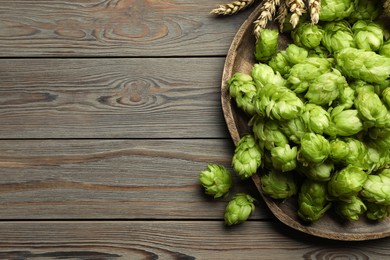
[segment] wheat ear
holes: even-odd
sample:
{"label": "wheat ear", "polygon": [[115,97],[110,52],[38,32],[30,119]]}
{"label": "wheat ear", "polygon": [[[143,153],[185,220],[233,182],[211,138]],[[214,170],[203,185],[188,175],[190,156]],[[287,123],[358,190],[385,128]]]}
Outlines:
{"label": "wheat ear", "polygon": [[239,0],[226,4],[220,5],[219,8],[214,9],[210,12],[211,14],[224,15],[231,15],[239,12],[240,11],[245,9],[251,5],[256,1],[254,0]]}
{"label": "wheat ear", "polygon": [[319,20],[319,16],[321,8],[321,0],[308,0],[308,4],[310,11],[310,15],[312,24],[317,24]]}
{"label": "wheat ear", "polygon": [[306,12],[306,9],[305,4],[303,0],[288,0],[288,3],[289,9],[292,15],[291,14],[290,22],[293,28],[295,28],[298,23],[300,18],[302,14]]}
{"label": "wheat ear", "polygon": [[256,38],[257,39],[258,39],[261,31],[262,30],[267,26],[268,22],[272,20],[276,11],[277,8],[280,4],[280,0],[263,0],[261,3],[260,11],[260,15],[258,17],[254,22],[254,31],[253,31]]}

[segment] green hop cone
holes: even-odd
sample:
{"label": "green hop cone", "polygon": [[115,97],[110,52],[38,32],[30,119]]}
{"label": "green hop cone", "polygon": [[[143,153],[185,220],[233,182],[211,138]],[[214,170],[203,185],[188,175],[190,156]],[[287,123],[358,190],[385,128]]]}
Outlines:
{"label": "green hop cone", "polygon": [[249,134],[243,136],[237,144],[234,153],[232,160],[232,166],[236,173],[241,179],[245,179],[250,177],[255,174],[258,168],[261,164],[261,152],[260,148],[255,139],[253,135]]}
{"label": "green hop cone", "polygon": [[342,106],[337,106],[331,109],[330,114],[331,119],[331,123],[329,129],[325,130],[326,133],[331,136],[351,136],[356,134],[363,130],[363,123],[358,115],[358,111],[355,109],[345,109],[344,111],[344,106],[340,105]]}
{"label": "green hop cone", "polygon": [[387,107],[390,111],[390,87],[387,87],[387,88],[383,90],[382,95],[382,99],[384,103],[384,105],[385,103]]}
{"label": "green hop cone", "polygon": [[282,172],[286,172],[294,170],[297,166],[297,147],[290,147],[289,143],[284,145],[286,146],[281,146],[272,148],[271,151],[271,158],[274,169],[281,170]]}
{"label": "green hop cone", "polygon": [[335,162],[343,162],[350,152],[350,151],[348,143],[338,138],[337,138],[330,141],[330,155],[329,157]]}
{"label": "green hop cone", "polygon": [[390,39],[383,43],[383,44],[380,48],[378,52],[381,56],[384,56],[390,58]]}
{"label": "green hop cone", "polygon": [[286,57],[286,52],[284,51],[279,51],[273,56],[271,58],[268,63],[268,64],[275,72],[279,72],[281,75],[285,75],[290,71],[291,67],[291,66]]}
{"label": "green hop cone", "polygon": [[255,102],[256,111],[260,116],[265,117],[276,120],[287,120],[292,119],[298,117],[304,108],[304,105],[301,99],[292,91],[286,87],[278,85],[268,84],[258,91],[258,96]]}
{"label": "green hop cone", "polygon": [[251,76],[243,73],[237,72],[229,79],[227,83],[229,87],[229,92],[230,96],[234,99],[236,103],[239,108],[249,115],[255,114],[255,110],[254,101],[256,99],[257,89],[253,80]]}
{"label": "green hop cone", "polygon": [[307,92],[306,91],[305,97],[312,103],[319,105],[330,105],[334,100],[338,98],[340,94],[348,85],[346,78],[336,69],[332,69],[332,71],[323,74],[316,78],[310,85]]}
{"label": "green hop cone", "polygon": [[273,70],[273,68],[266,64],[258,63],[257,63],[253,65],[251,72],[252,77],[258,89],[260,89],[264,87],[264,86],[268,84],[281,85],[285,85],[285,81],[279,72]]}
{"label": "green hop cone", "polygon": [[358,20],[352,27],[352,29],[355,43],[357,48],[362,49],[369,51],[376,51],[383,45],[384,34],[383,30],[380,25],[373,22],[366,21],[362,20]]}
{"label": "green hop cone", "polygon": [[355,43],[352,30],[350,25],[347,21],[343,20],[343,21],[332,22],[325,24],[323,28],[324,32],[322,39],[322,44],[330,53],[334,53],[348,47],[355,47]]}
{"label": "green hop cone", "polygon": [[280,121],[279,120],[280,129],[289,139],[290,140],[296,144],[300,144],[302,138],[304,134],[310,132],[305,122],[301,116],[300,116],[290,120]]}
{"label": "green hop cone", "polygon": [[380,6],[381,5],[378,5],[377,1],[369,0],[359,0],[357,4],[355,6],[355,10],[349,15],[348,19],[352,21],[353,22],[357,20],[367,20],[371,21],[376,19],[380,14],[382,10]]}
{"label": "green hop cone", "polygon": [[345,76],[355,79],[359,79],[365,81],[369,83],[376,83],[380,84],[390,77],[390,58],[383,56],[371,51],[366,51],[361,49],[351,48],[346,48],[335,54],[337,66]]}
{"label": "green hop cone", "polygon": [[260,34],[256,42],[255,47],[255,57],[257,61],[264,62],[268,61],[272,56],[276,53],[278,46],[279,33],[277,29],[270,29],[266,28],[262,30],[261,30]]}
{"label": "green hop cone", "polygon": [[386,169],[378,174],[372,174],[368,176],[367,180],[364,184],[361,193],[364,199],[370,202],[378,204],[390,206],[390,169]]}
{"label": "green hop cone", "polygon": [[367,208],[363,201],[358,197],[357,196],[353,196],[350,201],[338,201],[334,203],[334,208],[336,213],[343,218],[352,221],[357,221],[361,215],[362,215],[366,212]]}
{"label": "green hop cone", "polygon": [[224,166],[216,164],[209,164],[207,168],[200,173],[199,180],[205,190],[205,193],[214,197],[215,198],[219,198],[227,195],[233,184],[233,181],[230,173]]}
{"label": "green hop cone", "polygon": [[286,58],[289,63],[295,65],[293,64],[303,63],[306,59],[308,56],[308,50],[305,49],[305,48],[297,46],[296,44],[289,44],[285,50]]}
{"label": "green hop cone", "polygon": [[328,157],[330,153],[330,145],[328,140],[323,136],[318,134],[312,133],[307,133],[302,136],[300,148],[298,154],[298,159],[305,165],[309,163],[323,163]]}
{"label": "green hop cone", "polygon": [[309,22],[305,22],[300,24],[292,31],[291,35],[293,40],[295,44],[301,47],[312,49],[320,45],[321,44],[321,40],[323,36],[323,32],[320,26],[313,24]]}
{"label": "green hop cone", "polygon": [[328,183],[328,189],[329,195],[340,200],[346,201],[350,201],[352,196],[357,196],[362,189],[364,184],[367,179],[367,173],[360,168],[352,165],[348,165],[334,174],[331,179]]}
{"label": "green hop cone", "polygon": [[294,178],[294,175],[287,173],[283,173],[278,171],[271,170],[267,174],[261,175],[260,180],[261,188],[263,193],[275,199],[284,199],[292,196],[296,194],[298,189],[297,184]]}
{"label": "green hop cone", "polygon": [[356,0],[321,0],[321,10],[319,18],[320,21],[334,21],[343,19],[351,15],[355,10],[355,6],[356,6],[358,1]]}
{"label": "green hop cone", "polygon": [[307,105],[306,103],[304,114],[303,112],[302,117],[308,127],[308,129],[312,132],[322,135],[324,131],[325,130],[329,128],[330,124],[330,115],[325,109],[320,106],[313,104],[308,103]]}
{"label": "green hop cone", "polygon": [[254,136],[259,140],[260,148],[265,147],[268,151],[277,146],[284,146],[288,143],[288,139],[280,129],[278,123],[273,120],[266,120],[258,116],[254,116],[249,123],[252,127]]}
{"label": "green hop cone", "polygon": [[334,170],[334,163],[330,160],[326,160],[325,162],[318,164],[313,164],[313,163],[306,166],[300,166],[299,171],[303,173],[306,177],[314,181],[319,181],[324,182],[329,181]]}
{"label": "green hop cone", "polygon": [[239,224],[245,222],[249,217],[251,215],[255,208],[254,202],[255,200],[254,198],[247,194],[242,193],[238,193],[229,201],[226,207],[224,215],[225,224],[229,226]]}
{"label": "green hop cone", "polygon": [[389,216],[390,216],[390,206],[377,204],[368,202],[365,203],[365,204],[367,208],[366,215],[368,219],[376,221],[380,221],[383,220]]}
{"label": "green hop cone", "polygon": [[350,108],[354,105],[355,95],[355,90],[352,88],[348,86],[346,86],[341,92],[339,96],[339,104],[343,106],[345,110],[346,109]]}
{"label": "green hop cone", "polygon": [[331,206],[331,203],[327,200],[328,194],[327,196],[326,182],[319,182],[308,179],[305,179],[301,186],[300,190],[298,194],[298,214],[299,218],[306,222],[313,222],[321,218]]}
{"label": "green hop cone", "polygon": [[360,92],[357,96],[354,103],[359,113],[361,119],[362,118],[364,122],[367,127],[378,126],[378,127],[385,126],[389,123],[387,117],[388,111],[386,107],[382,102],[379,96],[372,92]]}

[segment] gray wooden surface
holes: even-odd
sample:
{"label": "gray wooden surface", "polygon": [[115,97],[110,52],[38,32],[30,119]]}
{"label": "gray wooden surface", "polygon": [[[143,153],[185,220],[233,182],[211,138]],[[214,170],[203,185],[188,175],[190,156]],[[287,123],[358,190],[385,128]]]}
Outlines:
{"label": "gray wooden surface", "polygon": [[256,211],[246,223],[230,228],[223,226],[223,212],[228,198],[215,200],[205,196],[197,180],[199,172],[210,163],[220,163],[229,168],[234,147],[226,127],[220,103],[220,84],[225,56],[235,33],[250,11],[226,18],[219,18],[209,15],[209,11],[222,3],[218,0],[152,0],[0,1],[0,259],[303,259],[386,259],[390,256],[388,239],[352,243],[324,240],[303,235],[287,228],[274,219],[267,209],[250,181],[237,181],[233,193],[246,191],[258,199]]}

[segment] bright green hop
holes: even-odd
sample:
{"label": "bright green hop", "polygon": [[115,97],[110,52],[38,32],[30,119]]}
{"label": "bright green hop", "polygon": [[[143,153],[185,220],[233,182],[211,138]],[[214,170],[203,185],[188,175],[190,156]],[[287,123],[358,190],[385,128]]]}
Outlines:
{"label": "bright green hop", "polygon": [[367,20],[372,21],[376,19],[380,14],[382,10],[380,5],[378,5],[377,1],[369,0],[359,0],[357,4],[355,5],[355,9],[347,18],[353,22],[357,20]]}
{"label": "bright green hop", "polygon": [[294,170],[297,166],[297,148],[296,146],[292,147],[291,148],[289,144],[285,144],[285,146],[281,146],[275,147],[271,149],[271,158],[274,169],[281,170],[282,172],[286,172]]}
{"label": "bright green hop", "polygon": [[360,132],[364,129],[363,127],[363,123],[360,118],[356,109],[346,109],[341,105],[333,108],[330,112],[331,121],[329,129],[325,130],[326,134],[333,136],[351,136],[356,134]]}
{"label": "bright green hop", "polygon": [[368,202],[365,203],[365,204],[367,208],[366,215],[368,219],[376,221],[380,221],[390,216],[390,206],[377,204]]}
{"label": "bright green hop", "polygon": [[298,189],[296,182],[293,175],[288,173],[283,173],[278,171],[270,170],[267,174],[261,175],[260,180],[262,191],[265,194],[275,199],[284,199],[292,196],[296,194]]}
{"label": "bright green hop", "polygon": [[209,164],[207,168],[200,173],[199,180],[205,190],[205,193],[214,197],[215,198],[219,198],[223,196],[227,195],[233,184],[233,181],[230,173],[224,166],[216,164]]}
{"label": "bright green hop", "polygon": [[255,174],[257,170],[261,163],[261,152],[260,148],[255,139],[253,135],[247,134],[242,137],[237,144],[234,153],[232,160],[232,166],[234,170],[241,179],[245,179],[250,177]]}
{"label": "bright green hop", "polygon": [[361,215],[362,215],[366,212],[367,208],[365,204],[359,197],[355,196],[351,197],[350,201],[338,201],[333,204],[336,213],[343,218],[352,221],[357,221]]}
{"label": "bright green hop", "polygon": [[390,108],[390,87],[387,87],[387,88],[383,90],[382,95],[382,99],[385,105],[386,104],[388,108],[389,110]]}
{"label": "bright green hop", "polygon": [[358,20],[352,27],[353,34],[356,45],[357,48],[362,49],[369,51],[376,51],[382,46],[384,37],[384,33],[382,28],[378,23],[361,20]]}
{"label": "bright green hop", "polygon": [[313,222],[321,218],[331,206],[331,204],[328,200],[327,190],[326,186],[326,182],[320,182],[311,180],[311,179],[306,178],[302,184],[300,190],[298,194],[298,209],[297,213],[299,218],[306,222]]}
{"label": "bright green hop", "polygon": [[333,174],[335,166],[332,160],[326,160],[325,162],[318,164],[313,163],[306,166],[303,166],[299,168],[300,173],[301,172],[308,178],[315,181],[320,181],[325,182],[330,180],[332,174]]}
{"label": "bright green hop", "polygon": [[384,127],[387,123],[390,126],[387,115],[388,115],[388,111],[386,107],[382,102],[379,96],[373,92],[360,92],[357,96],[354,102],[356,108],[364,122],[367,127],[377,126],[378,127]]}
{"label": "bright green hop", "polygon": [[256,60],[262,62],[266,62],[276,53],[278,46],[279,33],[277,29],[270,29],[266,28],[262,30],[261,30],[260,34],[256,42],[255,47],[255,56]]}
{"label": "bright green hop", "polygon": [[349,165],[353,165],[360,168],[364,170],[368,170],[371,168],[370,163],[367,158],[369,151],[367,145],[363,142],[357,139],[350,137],[345,137],[347,138],[331,140],[330,144],[331,148],[330,156],[334,161],[346,166]]}
{"label": "bright green hop", "polygon": [[330,114],[322,107],[314,104],[308,103],[307,103],[305,107],[305,111],[303,112],[302,117],[308,127],[309,130],[318,134],[323,134],[324,130],[328,129],[330,125]]}
{"label": "bright green hop", "polygon": [[300,148],[298,154],[298,158],[302,161],[304,165],[310,163],[323,163],[328,157],[330,153],[330,145],[328,140],[324,136],[310,132],[303,135],[301,142]]}
{"label": "bright green hop", "polygon": [[276,120],[289,120],[298,117],[304,108],[304,105],[301,99],[291,90],[286,87],[278,85],[268,84],[258,91],[258,97],[255,102],[256,111],[260,116],[265,117]]}
{"label": "bright green hop", "polygon": [[332,71],[324,73],[315,79],[309,86],[308,90],[305,95],[309,102],[319,105],[329,105],[336,99],[340,96],[340,94],[348,85],[346,78],[342,75],[340,71],[336,69],[332,69]]}
{"label": "bright green hop", "polygon": [[349,23],[344,20],[342,21],[332,22],[328,23],[323,26],[324,32],[322,39],[322,44],[330,53],[335,53],[339,51],[348,47],[355,47],[355,43],[352,30]]}
{"label": "bright green hop", "polygon": [[347,86],[340,92],[339,99],[339,104],[343,106],[345,108],[343,109],[348,109],[352,107],[354,105],[355,95],[355,90],[349,86]]}
{"label": "bright green hop", "polygon": [[290,120],[280,121],[279,122],[280,128],[281,130],[289,139],[290,140],[296,144],[300,144],[302,138],[304,134],[310,132],[305,122],[301,116],[300,116]]}
{"label": "bright green hop", "polygon": [[366,200],[373,203],[390,206],[390,169],[385,169],[378,174],[373,174],[369,175],[367,180],[364,184],[362,189],[361,194],[364,198]]}
{"label": "bright green hop", "polygon": [[321,0],[321,10],[319,18],[320,21],[335,21],[340,20],[346,18],[352,14],[355,10],[355,5],[357,5],[358,0]]}
{"label": "bright green hop", "polygon": [[277,146],[284,146],[288,143],[288,139],[280,129],[278,123],[273,120],[265,120],[258,116],[254,116],[250,121],[250,125],[252,125],[253,135],[259,140],[260,148],[265,147],[268,151]]}
{"label": "bright green hop", "polygon": [[253,212],[255,208],[254,202],[255,200],[254,198],[247,194],[242,193],[238,193],[229,201],[225,209],[224,218],[225,224],[229,226],[239,224],[245,222]]}
{"label": "bright green hop", "polygon": [[234,99],[238,107],[242,110],[249,115],[254,115],[256,111],[255,110],[254,101],[256,98],[257,93],[257,89],[253,80],[251,76],[243,73],[237,72],[227,81],[230,96]]}
{"label": "bright green hop", "polygon": [[273,68],[266,64],[261,63],[257,63],[255,64],[254,64],[251,71],[251,75],[258,89],[260,89],[264,87],[264,86],[268,84],[281,85],[285,85],[285,81],[283,77],[281,76],[279,72],[273,70]]}
{"label": "bright green hop", "polygon": [[290,70],[291,66],[286,57],[286,51],[279,51],[269,60],[268,64],[275,72],[279,72],[282,75],[286,75]]}
{"label": "bright green hop", "polygon": [[371,51],[366,51],[361,49],[351,48],[346,48],[335,54],[337,66],[341,71],[345,75],[353,79],[361,80],[365,81],[369,83],[376,83],[380,84],[390,77],[390,58],[383,56]]}
{"label": "bright green hop", "polygon": [[296,46],[298,45],[291,43],[293,44],[289,44],[285,50],[286,58],[289,63],[295,65],[293,64],[303,63],[306,59],[308,56],[308,50],[302,47]]}
{"label": "bright green hop", "polygon": [[343,162],[350,152],[350,149],[348,143],[343,140],[339,138],[336,138],[330,141],[330,158],[335,162]]}
{"label": "bright green hop", "polygon": [[367,173],[360,168],[352,165],[349,165],[334,173],[331,179],[328,183],[328,189],[329,195],[340,200],[346,201],[350,201],[352,196],[357,196],[360,191],[362,190],[363,186],[367,179]]}
{"label": "bright green hop", "polygon": [[305,48],[312,49],[320,45],[321,44],[321,40],[323,36],[323,32],[320,26],[313,24],[309,22],[305,22],[300,24],[292,31],[291,35],[294,43],[299,46]]}

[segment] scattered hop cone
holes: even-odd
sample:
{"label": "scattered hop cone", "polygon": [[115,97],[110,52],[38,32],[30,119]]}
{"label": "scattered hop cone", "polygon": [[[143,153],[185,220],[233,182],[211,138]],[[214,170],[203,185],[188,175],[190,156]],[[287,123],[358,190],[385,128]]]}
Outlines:
{"label": "scattered hop cone", "polygon": [[235,171],[240,178],[243,179],[249,178],[257,172],[257,170],[261,163],[261,152],[260,148],[255,139],[253,135],[249,134],[243,136],[237,144],[232,160],[232,166]]}
{"label": "scattered hop cone", "polygon": [[323,163],[328,157],[330,153],[330,145],[328,140],[324,136],[310,132],[303,135],[300,148],[298,154],[298,159],[305,165],[312,163]]}
{"label": "scattered hop cone", "polygon": [[223,196],[227,195],[233,184],[233,181],[230,173],[224,166],[215,164],[209,164],[207,169],[200,172],[199,180],[205,189],[205,193],[214,197],[215,198],[219,198]]}
{"label": "scattered hop cone", "polygon": [[242,193],[238,193],[229,201],[226,207],[224,215],[225,224],[230,226],[231,225],[239,224],[246,221],[252,213],[254,211],[255,207],[254,203],[255,199],[249,195],[247,194]]}
{"label": "scattered hop cone", "polygon": [[298,209],[297,213],[299,218],[306,222],[313,222],[317,220],[323,216],[327,210],[331,207],[331,203],[327,200],[328,194],[327,196],[326,182],[319,182],[308,179],[305,179],[301,186],[298,196]]}
{"label": "scattered hop cone", "polygon": [[297,193],[298,188],[295,180],[293,175],[288,173],[284,173],[277,171],[272,170],[267,174],[261,176],[260,179],[261,188],[263,193],[266,194],[272,198],[277,199],[284,199],[292,196]]}
{"label": "scattered hop cone", "polygon": [[351,201],[351,197],[356,196],[362,189],[364,184],[367,179],[367,173],[360,168],[352,165],[348,165],[348,166],[342,169],[334,174],[331,179],[328,183],[328,191],[331,196],[340,200]]}
{"label": "scattered hop cone", "polygon": [[276,53],[278,46],[279,33],[277,29],[273,29],[263,28],[265,29],[261,30],[258,38],[255,45],[255,56],[256,60],[262,62],[266,62]]}
{"label": "scattered hop cone", "polygon": [[352,27],[352,29],[355,43],[357,48],[362,49],[369,51],[377,51],[381,47],[383,43],[384,33],[382,28],[377,24],[373,22],[363,21],[365,20],[358,20]]}
{"label": "scattered hop cone", "polygon": [[390,206],[390,169],[385,169],[380,173],[376,175],[372,174],[368,176],[367,180],[364,184],[361,193],[365,200],[373,203]]}
{"label": "scattered hop cone", "polygon": [[366,215],[368,219],[376,221],[380,221],[390,216],[390,206],[377,204],[368,202],[365,203],[365,204],[367,208]]}
{"label": "scattered hop cone", "polygon": [[334,208],[336,213],[343,218],[352,221],[357,221],[361,215],[362,215],[366,212],[367,208],[363,201],[362,201],[358,196],[351,197],[351,200],[347,202],[345,201],[339,201],[334,204]]}
{"label": "scattered hop cone", "polygon": [[351,48],[345,48],[335,54],[336,63],[341,72],[348,77],[359,80],[359,79],[365,81],[369,83],[376,83],[380,84],[390,77],[390,58],[383,56],[371,51],[366,51],[361,49]]}

